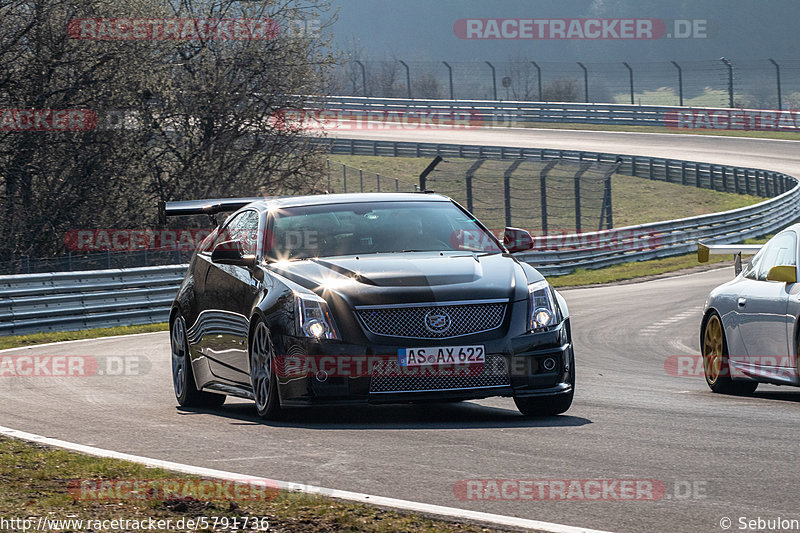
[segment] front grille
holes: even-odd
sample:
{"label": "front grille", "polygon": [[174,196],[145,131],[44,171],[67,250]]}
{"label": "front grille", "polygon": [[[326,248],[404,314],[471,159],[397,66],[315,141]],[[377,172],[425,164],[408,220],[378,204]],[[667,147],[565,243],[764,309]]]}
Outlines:
{"label": "front grille", "polygon": [[396,367],[383,373],[375,370],[371,378],[370,393],[409,392],[440,391],[494,387],[510,386],[510,379],[506,357],[487,355],[482,369],[464,372],[464,368],[453,370],[452,366],[447,370],[437,371],[435,366],[425,370],[418,367],[411,369],[404,369],[412,375],[404,375],[403,369],[398,372]]}
{"label": "front grille", "polygon": [[[367,331],[376,335],[420,339],[444,339],[489,331],[501,327],[505,315],[507,302],[491,302],[487,303],[453,304],[449,305],[425,305],[401,307],[374,307],[357,309],[358,316]],[[432,324],[426,322],[431,315],[446,315],[449,319],[449,327],[440,331],[436,328],[428,327]]]}

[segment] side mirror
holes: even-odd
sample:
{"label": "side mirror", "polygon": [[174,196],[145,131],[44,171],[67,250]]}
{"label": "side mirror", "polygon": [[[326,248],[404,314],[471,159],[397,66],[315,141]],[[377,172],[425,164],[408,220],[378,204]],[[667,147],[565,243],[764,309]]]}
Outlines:
{"label": "side mirror", "polygon": [[522,229],[510,227],[506,227],[504,231],[503,242],[504,246],[512,253],[530,250],[533,246],[533,240],[529,232]]}
{"label": "side mirror", "polygon": [[257,263],[255,255],[245,254],[241,242],[237,241],[226,241],[220,243],[214,247],[211,256],[211,262],[219,264],[226,264],[251,268],[255,267]]}
{"label": "side mirror", "polygon": [[796,266],[780,265],[779,266],[775,266],[770,269],[767,275],[767,281],[775,281],[789,283],[797,283]]}

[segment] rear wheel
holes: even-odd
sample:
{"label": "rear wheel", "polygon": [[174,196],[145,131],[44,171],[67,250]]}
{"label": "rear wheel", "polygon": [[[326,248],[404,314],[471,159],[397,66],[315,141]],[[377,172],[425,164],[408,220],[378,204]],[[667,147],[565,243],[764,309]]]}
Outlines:
{"label": "rear wheel", "polygon": [[277,378],[275,374],[273,365],[274,357],[274,347],[269,330],[263,321],[259,321],[254,328],[250,344],[250,374],[256,408],[260,417],[267,419],[273,419],[278,417],[281,411],[277,388]]}
{"label": "rear wheel", "polygon": [[705,322],[702,335],[702,354],[705,379],[712,392],[727,394],[749,394],[755,391],[758,385],[756,381],[735,381],[731,379],[727,343],[719,315],[713,312]]}
{"label": "rear wheel", "polygon": [[219,407],[225,402],[226,396],[222,394],[218,394],[203,392],[197,389],[191,366],[185,322],[182,316],[178,314],[173,321],[171,329],[171,356],[173,383],[176,399],[181,406],[190,407]]}

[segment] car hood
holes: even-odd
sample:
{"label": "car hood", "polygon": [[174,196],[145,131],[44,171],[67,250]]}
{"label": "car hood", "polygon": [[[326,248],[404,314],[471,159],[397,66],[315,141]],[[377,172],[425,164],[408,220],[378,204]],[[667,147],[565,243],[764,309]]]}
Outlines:
{"label": "car hood", "polygon": [[401,254],[381,254],[314,259],[269,265],[269,269],[316,293],[329,300],[338,296],[352,306],[468,300],[501,299],[517,300],[527,298],[527,284],[544,278],[534,269],[521,263],[508,254],[478,254],[459,252],[444,253],[434,252],[415,252]]}

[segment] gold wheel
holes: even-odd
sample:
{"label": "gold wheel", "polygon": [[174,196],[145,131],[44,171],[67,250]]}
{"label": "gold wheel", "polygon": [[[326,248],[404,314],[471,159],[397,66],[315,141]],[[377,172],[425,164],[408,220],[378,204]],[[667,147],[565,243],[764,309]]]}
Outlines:
{"label": "gold wheel", "polygon": [[703,338],[703,351],[704,369],[706,378],[710,384],[715,384],[725,369],[724,362],[724,347],[723,334],[721,322],[717,315],[712,315],[707,322]]}

